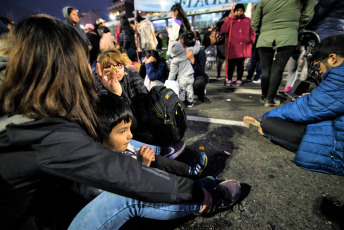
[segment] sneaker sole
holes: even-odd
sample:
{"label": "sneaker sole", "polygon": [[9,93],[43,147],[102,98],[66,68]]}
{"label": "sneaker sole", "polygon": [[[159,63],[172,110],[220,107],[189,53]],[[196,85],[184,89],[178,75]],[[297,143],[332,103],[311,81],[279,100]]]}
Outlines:
{"label": "sneaker sole", "polygon": [[165,157],[167,157],[171,159],[175,159],[176,158],[182,153],[185,148],[186,144],[186,143],[185,141],[181,149],[174,153],[170,155],[165,155]]}

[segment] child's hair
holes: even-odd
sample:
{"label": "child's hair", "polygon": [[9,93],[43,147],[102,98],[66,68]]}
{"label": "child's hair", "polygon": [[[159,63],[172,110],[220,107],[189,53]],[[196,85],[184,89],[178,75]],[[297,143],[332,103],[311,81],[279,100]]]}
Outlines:
{"label": "child's hair", "polygon": [[319,61],[325,58],[330,54],[333,53],[342,57],[344,57],[344,45],[343,47],[344,41],[344,34],[338,34],[330,36],[319,43],[315,48],[312,57],[314,61]]}
{"label": "child's hair", "polygon": [[107,140],[109,137],[109,135],[114,127],[123,121],[126,123],[128,123],[132,120],[133,116],[132,112],[129,106],[120,98],[116,96],[110,95],[100,95],[96,111],[100,125],[99,126],[101,131],[101,135],[102,140]]}
{"label": "child's hair", "polygon": [[177,3],[171,7],[171,11],[176,11],[176,10],[178,11],[178,15],[182,18],[185,25],[188,31],[192,31],[191,26],[186,14],[183,9],[180,3]]}
{"label": "child's hair", "polygon": [[111,59],[119,64],[126,64],[123,58],[123,56],[121,52],[117,49],[109,49],[111,50],[107,50],[99,54],[97,58],[97,62],[100,64],[101,70],[103,70],[105,66],[106,66],[110,59]]}
{"label": "child's hair", "polygon": [[183,33],[181,34],[179,40],[180,38],[181,44],[185,47],[193,47],[195,44],[195,39],[194,41],[195,36],[193,32],[189,31],[185,33]]}

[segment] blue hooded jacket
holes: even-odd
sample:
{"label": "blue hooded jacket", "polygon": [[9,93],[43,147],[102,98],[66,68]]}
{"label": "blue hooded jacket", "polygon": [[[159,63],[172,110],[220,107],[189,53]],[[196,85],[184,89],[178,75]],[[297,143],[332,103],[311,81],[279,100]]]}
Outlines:
{"label": "blue hooded jacket", "polygon": [[304,135],[294,160],[297,165],[305,169],[338,175],[344,175],[344,63],[327,71],[324,75],[321,84],[309,94],[298,98],[296,101],[288,103],[281,107],[268,112],[263,115],[263,120],[269,117],[278,117],[290,121],[307,125],[306,131]]}

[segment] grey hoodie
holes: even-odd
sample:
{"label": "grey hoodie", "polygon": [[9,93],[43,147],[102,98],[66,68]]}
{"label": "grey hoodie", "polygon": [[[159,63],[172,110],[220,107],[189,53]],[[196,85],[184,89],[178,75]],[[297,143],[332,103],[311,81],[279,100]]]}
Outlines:
{"label": "grey hoodie", "polygon": [[70,6],[67,6],[62,9],[62,11],[63,15],[66,20],[65,23],[71,25],[77,32],[82,38],[85,42],[86,42],[87,46],[92,46],[86,35],[86,34],[82,28],[80,27],[79,23],[76,23],[74,26],[73,24],[70,20],[69,18],[68,11],[69,8],[74,8]]}
{"label": "grey hoodie", "polygon": [[170,71],[169,75],[168,80],[174,80],[178,77],[179,81],[190,77],[190,75],[193,75],[194,71],[190,61],[187,59],[186,52],[183,46],[180,42],[176,41],[172,41],[169,45],[168,49],[170,52],[171,57],[173,58],[170,67]]}

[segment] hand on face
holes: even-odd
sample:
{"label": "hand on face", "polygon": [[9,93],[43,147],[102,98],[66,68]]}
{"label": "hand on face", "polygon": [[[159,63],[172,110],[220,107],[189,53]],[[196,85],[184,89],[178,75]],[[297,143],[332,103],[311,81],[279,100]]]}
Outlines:
{"label": "hand on face", "polygon": [[145,64],[152,62],[156,62],[156,59],[152,56],[151,56],[147,59],[146,57],[145,60]]}
{"label": "hand on face", "polygon": [[140,149],[138,154],[137,156],[137,160],[142,162],[144,164],[149,167],[151,163],[151,162],[155,161],[155,153],[152,148],[149,147],[145,145],[143,145]]}
{"label": "hand on face", "polygon": [[110,68],[104,68],[102,73],[101,71],[101,68],[99,63],[97,63],[96,70],[97,68],[97,73],[101,81],[107,90],[119,96],[123,95],[122,94],[122,87],[120,84],[119,80],[118,71],[116,71],[110,72]]}

